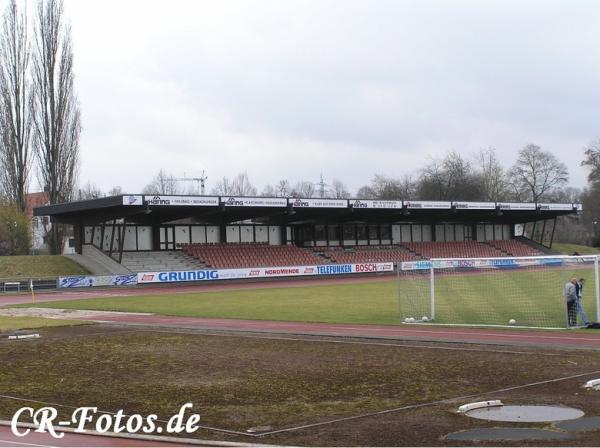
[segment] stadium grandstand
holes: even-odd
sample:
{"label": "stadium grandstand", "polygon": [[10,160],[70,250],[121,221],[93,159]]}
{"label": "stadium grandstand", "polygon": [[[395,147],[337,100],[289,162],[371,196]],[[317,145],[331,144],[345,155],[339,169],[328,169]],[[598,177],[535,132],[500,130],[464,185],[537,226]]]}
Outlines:
{"label": "stadium grandstand", "polygon": [[209,268],[224,269],[248,267],[305,266],[349,263],[394,262],[451,257],[494,257],[543,255],[551,250],[556,219],[560,216],[581,213],[581,204],[557,204],[386,200],[247,197],[118,195],[109,197],[38,207],[33,211],[36,216],[49,216],[52,223],[69,224],[73,229],[72,246],[77,254],[93,259],[115,273]]}

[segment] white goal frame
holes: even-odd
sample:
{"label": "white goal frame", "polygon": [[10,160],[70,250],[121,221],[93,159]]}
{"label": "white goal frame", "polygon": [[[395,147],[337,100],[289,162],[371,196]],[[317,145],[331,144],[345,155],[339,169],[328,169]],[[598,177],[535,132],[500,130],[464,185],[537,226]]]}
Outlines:
{"label": "white goal frame", "polygon": [[[428,320],[435,325],[436,313],[436,272],[440,270],[449,269],[457,270],[463,268],[467,271],[473,271],[479,269],[496,269],[504,267],[518,268],[533,267],[547,267],[556,265],[558,267],[575,267],[579,265],[591,267],[593,263],[594,277],[595,321],[600,323],[600,278],[599,263],[600,255],[580,255],[576,256],[556,255],[548,255],[544,256],[510,257],[464,258],[436,258],[425,260],[397,262],[398,309],[399,317],[402,317],[402,274],[408,272],[419,272],[423,277],[423,282],[428,271],[429,283],[429,307]],[[474,324],[476,326],[507,326],[505,325],[496,325]],[[418,315],[414,317],[417,324],[422,322]],[[467,324],[441,324],[437,325],[469,325]]]}

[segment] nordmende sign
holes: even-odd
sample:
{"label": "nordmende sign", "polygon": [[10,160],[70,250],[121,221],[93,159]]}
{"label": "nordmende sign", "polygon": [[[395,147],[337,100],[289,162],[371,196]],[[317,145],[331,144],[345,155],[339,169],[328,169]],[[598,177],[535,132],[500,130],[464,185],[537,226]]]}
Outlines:
{"label": "nordmende sign", "polygon": [[148,272],[137,273],[137,283],[163,283],[197,281],[208,281],[232,279],[287,277],[319,275],[331,275],[382,272],[394,272],[393,262],[388,263],[369,263],[335,264],[308,266],[292,266],[251,268],[204,270],[178,271]]}

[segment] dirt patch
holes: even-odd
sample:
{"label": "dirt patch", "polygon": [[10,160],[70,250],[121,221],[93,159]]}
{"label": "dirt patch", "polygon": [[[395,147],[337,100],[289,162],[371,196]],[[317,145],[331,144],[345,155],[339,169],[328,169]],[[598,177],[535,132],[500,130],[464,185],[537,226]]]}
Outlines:
{"label": "dirt patch", "polygon": [[[70,309],[50,308],[42,308],[33,307],[29,308],[0,308],[0,316],[17,317],[37,317],[55,319],[72,319],[83,320],[93,318],[100,319],[104,316],[108,317],[125,314],[124,313],[105,311],[94,311]],[[148,313],[126,313],[129,315],[151,315]]]}
{"label": "dirt patch", "polygon": [[[240,431],[253,427],[270,426],[275,430],[468,395],[502,399],[505,403],[560,404],[581,408],[590,416],[600,414],[600,392],[583,390],[581,386],[589,377],[540,385],[488,396],[488,391],[588,372],[600,369],[600,353],[547,351],[520,354],[498,351],[437,350],[433,347],[355,344],[301,340],[249,339],[237,336],[218,336],[140,331],[104,325],[91,325],[86,328],[44,329],[42,339],[18,346],[0,345],[0,388],[2,394],[74,406],[96,406],[102,410],[157,414],[165,419],[190,400],[206,425]],[[455,443],[443,439],[446,434],[466,429],[499,426],[485,421],[478,421],[456,414],[455,410],[462,400],[361,418],[256,438],[233,436],[202,430],[195,437],[255,442],[303,445],[440,445]],[[0,398],[0,418],[9,418],[25,402]],[[568,445],[589,445],[598,440],[599,434],[593,431],[576,434]],[[62,415],[69,415],[69,408],[61,408]]]}

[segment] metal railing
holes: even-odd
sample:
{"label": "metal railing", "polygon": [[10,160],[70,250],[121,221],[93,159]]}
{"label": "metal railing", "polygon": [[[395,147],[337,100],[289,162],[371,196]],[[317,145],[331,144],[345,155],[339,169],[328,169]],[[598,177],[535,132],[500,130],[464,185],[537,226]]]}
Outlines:
{"label": "metal railing", "polygon": [[17,277],[15,278],[0,278],[0,294],[11,294],[25,292],[30,292],[32,284],[35,291],[42,290],[55,290],[58,286],[58,277]]}

